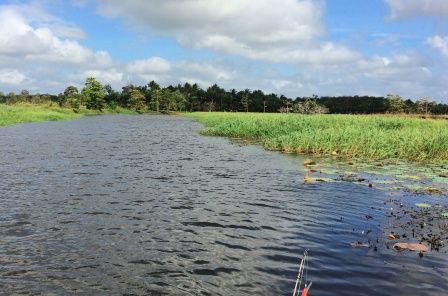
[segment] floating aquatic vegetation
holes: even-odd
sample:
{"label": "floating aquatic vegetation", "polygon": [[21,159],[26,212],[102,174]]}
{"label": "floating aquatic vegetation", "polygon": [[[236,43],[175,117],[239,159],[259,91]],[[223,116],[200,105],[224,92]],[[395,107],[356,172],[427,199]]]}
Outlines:
{"label": "floating aquatic vegetation", "polygon": [[361,242],[362,241],[356,241],[351,243],[350,242],[351,247],[356,248],[368,248],[369,246],[369,244]]}
{"label": "floating aquatic vegetation", "polygon": [[316,166],[317,164],[316,162],[310,159],[308,159],[304,160],[304,163],[303,163],[305,167]]}
{"label": "floating aquatic vegetation", "polygon": [[408,197],[406,195],[393,199],[392,198],[384,204],[387,205],[388,209],[392,209],[388,217],[388,223],[385,229],[386,233],[400,233],[400,243],[424,243],[429,246],[432,251],[439,251],[448,246],[448,225],[446,221],[448,215],[444,216],[444,212],[448,214],[448,205],[444,198],[429,196],[417,196],[412,198],[437,200],[439,202],[443,202],[443,204],[438,203],[432,205],[424,201],[414,204],[409,204],[407,201]]}
{"label": "floating aquatic vegetation", "polygon": [[393,248],[397,250],[407,250],[421,252],[425,252],[429,251],[429,249],[426,245],[419,243],[397,243],[395,244],[394,244]]}
{"label": "floating aquatic vegetation", "polygon": [[430,208],[431,206],[430,204],[424,203],[416,203],[415,206],[419,208]]}
{"label": "floating aquatic vegetation", "polygon": [[396,233],[395,235],[392,231],[387,237],[388,240],[396,240],[397,238]]}
{"label": "floating aquatic vegetation", "polygon": [[432,186],[431,186],[416,184],[406,186],[406,184],[403,189],[408,192],[418,195],[448,195],[448,189],[443,188],[439,188]]}
{"label": "floating aquatic vegetation", "polygon": [[[361,160],[354,159],[348,162],[339,160],[335,161],[332,157],[322,157],[317,160],[319,163],[316,167],[305,165],[304,168],[309,175],[310,180],[313,178],[323,179],[329,183],[331,178],[335,182],[349,182],[369,185],[369,187],[392,191],[401,191],[416,195],[421,195],[448,196],[448,178],[440,177],[440,175],[448,174],[448,167],[437,165],[417,165],[395,160],[390,160],[372,163],[366,163]],[[310,160],[305,160],[305,163]]]}
{"label": "floating aquatic vegetation", "polygon": [[355,174],[343,174],[339,175],[339,180],[349,182],[362,182],[366,181],[366,179]]}
{"label": "floating aquatic vegetation", "polygon": [[337,182],[333,179],[324,177],[313,177],[307,176],[305,175],[303,179],[305,183],[330,183]]}

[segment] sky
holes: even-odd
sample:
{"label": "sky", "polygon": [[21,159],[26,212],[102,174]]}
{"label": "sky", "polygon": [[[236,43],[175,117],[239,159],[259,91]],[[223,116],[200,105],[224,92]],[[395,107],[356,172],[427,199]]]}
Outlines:
{"label": "sky", "polygon": [[4,93],[26,89],[33,93],[61,93],[69,84],[81,88],[87,76],[95,76],[102,84],[110,83],[116,90],[128,84],[142,85],[154,80],[164,86],[186,82],[196,83],[205,88],[215,83],[227,89],[258,89],[291,97],[304,96],[374,95],[383,96],[392,93],[414,100],[427,97],[439,102],[448,102],[448,0],[209,0],[50,0],[34,1],[0,0],[0,90]]}

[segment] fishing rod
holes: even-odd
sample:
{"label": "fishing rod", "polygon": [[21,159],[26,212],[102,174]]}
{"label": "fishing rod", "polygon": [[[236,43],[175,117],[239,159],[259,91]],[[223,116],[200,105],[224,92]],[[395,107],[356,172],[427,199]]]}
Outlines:
{"label": "fishing rod", "polygon": [[[293,292],[293,296],[307,296],[310,288],[312,284],[310,281],[308,285],[307,275],[308,271],[308,248],[304,253],[299,266],[299,270],[295,285]],[[304,286],[302,290],[301,289],[302,278],[305,276]]]}

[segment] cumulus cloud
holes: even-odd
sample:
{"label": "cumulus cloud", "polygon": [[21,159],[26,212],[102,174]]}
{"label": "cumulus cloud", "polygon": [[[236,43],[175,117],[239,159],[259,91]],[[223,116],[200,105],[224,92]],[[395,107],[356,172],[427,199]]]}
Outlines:
{"label": "cumulus cloud", "polygon": [[107,52],[101,51],[96,52],[79,44],[77,40],[59,38],[49,27],[36,27],[30,22],[37,17],[27,17],[29,13],[23,13],[29,10],[19,6],[0,6],[0,55],[4,55],[3,59],[9,58],[22,59],[29,61],[38,61],[55,63],[83,64],[90,67],[94,65],[98,67],[107,67],[112,62]]}
{"label": "cumulus cloud", "polygon": [[[94,76],[103,83],[108,83],[118,89],[127,83],[145,84],[152,80],[167,84],[175,84],[181,82],[199,82],[205,87],[216,82],[222,83],[232,79],[233,72],[226,66],[210,61],[194,61],[184,60],[173,62],[160,57],[152,57],[131,61],[127,63],[113,60],[107,51],[95,51],[81,44],[78,38],[61,37],[68,34],[56,33],[53,28],[46,24],[55,23],[51,20],[57,19],[41,8],[24,4],[26,5],[0,5],[0,84],[3,88],[2,91],[17,90],[26,88],[34,92],[60,92],[67,86],[71,84],[81,87],[86,76]],[[34,16],[31,11],[37,12]]]}
{"label": "cumulus cloud", "polygon": [[444,74],[436,75],[428,67],[429,61],[417,53],[404,53],[390,56],[376,56],[369,58],[363,57],[355,63],[337,65],[332,67],[320,66],[316,67],[308,65],[292,75],[287,76],[276,73],[267,76],[265,86],[271,85],[271,90],[277,93],[284,93],[295,96],[308,96],[315,94],[323,96],[352,95],[376,95],[381,96],[390,93],[397,93],[407,98],[415,99],[430,95],[439,98],[445,98],[442,83],[448,77]]}
{"label": "cumulus cloud", "polygon": [[155,34],[160,34],[172,36],[183,46],[199,49],[206,48],[222,53],[238,55],[253,59],[275,62],[328,63],[336,63],[355,59],[358,55],[355,51],[343,46],[328,42],[320,42],[326,30],[321,21],[324,6],[323,1],[301,0],[281,0],[277,1],[263,0],[228,0],[224,2],[217,0],[187,0],[181,1],[171,0],[161,1],[153,0],[109,1],[99,0],[99,10],[102,15],[123,18],[134,26],[150,30]]}
{"label": "cumulus cloud", "polygon": [[[291,97],[313,95],[352,95],[356,94],[383,95],[389,92],[399,93],[407,97],[415,98],[429,94],[440,99],[448,94],[444,89],[448,81],[448,77],[445,73],[446,63],[433,64],[420,53],[410,52],[366,57],[344,45],[325,40],[325,29],[322,23],[323,2],[307,0],[257,0],[257,6],[254,0],[229,0],[224,2],[215,0],[117,1],[101,1],[100,12],[107,16],[124,18],[130,23],[154,34],[174,38],[182,45],[190,48],[209,49],[214,54],[204,56],[200,54],[194,59],[180,56],[173,60],[157,56],[148,56],[126,62],[113,59],[106,50],[94,50],[83,44],[84,32],[75,25],[69,24],[50,14],[34,2],[28,5],[0,5],[0,85],[3,92],[28,89],[32,92],[60,92],[69,85],[81,87],[86,76],[94,76],[104,84],[109,82],[116,90],[129,83],[141,85],[153,80],[165,85],[189,82],[200,84],[203,88],[215,83],[226,88],[255,89],[287,95]],[[447,37],[435,36],[427,39],[427,44],[446,55]]]}
{"label": "cumulus cloud", "polygon": [[81,81],[87,77],[95,77],[99,79],[103,84],[112,84],[121,83],[123,80],[124,76],[123,72],[119,71],[118,70],[114,68],[109,68],[111,69],[103,70],[89,70],[84,72],[83,71],[81,76],[80,77]]}
{"label": "cumulus cloud", "polygon": [[[371,80],[372,83],[377,82],[383,82],[383,88],[394,86],[395,89],[390,91],[397,93],[400,88],[396,86],[409,82],[412,84],[418,85],[427,83],[432,77],[432,74],[427,67],[429,62],[423,57],[417,54],[399,54],[390,57],[378,56],[368,59],[362,59],[357,64],[357,69],[362,76]],[[369,85],[366,82],[364,84]]]}
{"label": "cumulus cloud", "polygon": [[80,28],[74,24],[68,23],[62,19],[48,13],[38,1],[33,1],[27,4],[23,4],[13,5],[15,4],[3,5],[1,7],[3,12],[8,12],[14,14],[23,18],[28,23],[35,27],[43,27],[48,28],[52,31],[55,36],[63,38],[67,38],[82,39],[86,37],[85,32]]}
{"label": "cumulus cloud", "polygon": [[61,38],[79,39],[83,39],[87,36],[86,35],[84,31],[78,27],[72,25],[66,24],[56,23],[53,23],[45,25],[52,31],[54,35]]}
{"label": "cumulus cloud", "polygon": [[427,40],[427,44],[431,46],[433,48],[437,50],[443,55],[446,57],[448,57],[448,36],[444,36],[435,35],[437,36],[429,37]]}
{"label": "cumulus cloud", "polygon": [[389,15],[391,19],[402,19],[416,17],[421,16],[425,16],[448,17],[448,1],[444,0],[384,0],[389,5],[390,9],[390,15]]}
{"label": "cumulus cloud", "polygon": [[49,41],[47,37],[51,37],[51,33],[48,29],[42,28],[34,30],[19,13],[9,8],[0,8],[0,54],[19,55],[23,55],[37,53],[47,50]]}
{"label": "cumulus cloud", "polygon": [[162,58],[158,57],[154,57],[146,59],[134,61],[128,64],[127,67],[128,72],[133,73],[141,74],[158,73],[164,73],[168,72],[171,68],[171,67],[170,63],[166,60]]}
{"label": "cumulus cloud", "polygon": [[[0,64],[1,84],[12,86],[16,85],[31,86],[31,88],[48,87],[48,91],[54,90],[55,86],[61,85],[70,78],[73,73],[83,73],[87,71],[95,71],[105,77],[117,80],[117,75],[113,76],[105,69],[110,69],[116,64],[106,51],[95,51],[80,44],[78,40],[84,34],[78,27],[72,26],[49,14],[34,2],[32,4],[14,5],[0,5]],[[43,84],[33,85],[33,81],[46,82]],[[59,27],[55,32],[54,26]]]}
{"label": "cumulus cloud", "polygon": [[141,84],[145,84],[152,80],[155,80],[163,84],[173,84],[189,82],[190,83],[198,83],[201,87],[206,87],[217,82],[222,85],[230,86],[230,81],[234,82],[235,74],[235,70],[230,69],[231,67],[222,62],[216,60],[210,61],[199,61],[185,60],[173,62],[168,61],[159,57],[153,57],[145,60],[138,60],[128,63],[125,68],[127,72],[126,77],[129,83]]}
{"label": "cumulus cloud", "polygon": [[[124,1],[113,0],[109,1],[100,1],[100,10],[104,15],[126,17],[140,25],[147,25],[164,32],[179,33],[179,29],[183,28],[202,40],[211,36],[232,37],[237,41],[250,45],[255,44],[286,43],[310,40],[324,31],[320,19],[322,11],[322,6],[319,1],[303,0],[281,0],[275,3],[268,0],[259,0],[256,4],[251,0],[229,0],[224,2],[217,0],[186,0],[182,1],[170,0],[163,1],[151,0],[138,0]],[[190,36],[185,36],[184,42],[196,43]]]}
{"label": "cumulus cloud", "polygon": [[15,69],[0,69],[0,83],[3,84],[7,84],[13,86],[19,85],[25,81],[27,77],[22,73]]}

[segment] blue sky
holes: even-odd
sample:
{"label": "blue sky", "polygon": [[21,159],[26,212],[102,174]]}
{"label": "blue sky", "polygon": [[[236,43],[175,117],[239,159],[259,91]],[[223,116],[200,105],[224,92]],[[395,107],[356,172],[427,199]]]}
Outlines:
{"label": "blue sky", "polygon": [[132,0],[128,1],[108,0],[74,0],[12,1],[2,0],[0,4],[0,90],[6,92],[27,89],[33,92],[60,93],[69,85],[81,87],[86,76],[92,75],[118,89],[129,83],[145,84],[154,79],[164,85],[189,82],[198,83],[203,87],[216,83],[226,88],[251,88],[287,95],[291,97],[313,95],[385,95],[393,92],[412,99],[427,97],[448,103],[448,75],[445,70],[448,65],[448,0],[224,0]]}

